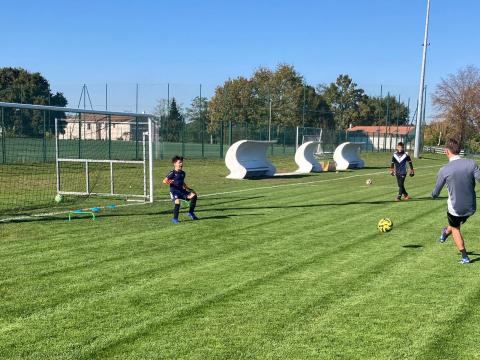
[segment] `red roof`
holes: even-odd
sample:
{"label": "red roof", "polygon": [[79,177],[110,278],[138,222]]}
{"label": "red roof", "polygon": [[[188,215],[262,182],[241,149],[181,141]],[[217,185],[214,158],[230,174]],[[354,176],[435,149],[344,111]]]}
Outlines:
{"label": "red roof", "polygon": [[352,127],[347,129],[347,132],[351,132],[362,131],[366,133],[394,134],[405,135],[409,134],[414,128],[413,126],[397,126],[394,125],[390,126],[354,126]]}

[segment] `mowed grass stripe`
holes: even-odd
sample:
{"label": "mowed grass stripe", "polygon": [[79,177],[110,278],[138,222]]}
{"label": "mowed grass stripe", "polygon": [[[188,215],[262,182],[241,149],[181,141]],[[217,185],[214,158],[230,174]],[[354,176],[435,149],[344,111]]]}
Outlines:
{"label": "mowed grass stripe", "polygon": [[[59,274],[63,275],[63,271],[67,272],[66,273],[66,279],[67,285],[70,284],[71,279],[68,275],[68,269],[64,269],[60,268],[56,270],[55,269],[55,273],[59,273]],[[38,278],[34,278],[29,280],[28,279],[26,284],[30,281],[38,287]],[[161,273],[169,269],[168,268],[162,267],[161,267],[156,272]],[[172,249],[176,249],[177,247],[182,245],[178,242],[176,242],[173,246],[172,244]],[[229,250],[230,251],[237,255],[238,255],[239,248],[235,249]],[[88,276],[87,279],[89,279],[98,275],[100,275],[95,273],[95,270],[92,270],[93,274],[93,276]],[[294,219],[289,216],[285,216],[285,220],[288,220],[290,218],[291,221],[295,221]],[[84,268],[90,269],[90,267],[95,264],[87,264]],[[125,281],[130,279],[130,276],[127,276],[126,279],[119,279],[119,281]],[[62,264],[68,264],[70,260],[66,259]],[[113,274],[114,272],[115,274],[117,269],[107,269],[107,271],[109,271],[113,270]],[[140,274],[141,276],[148,275],[150,274],[144,272]],[[195,258],[194,261],[202,260],[204,259]],[[145,255],[145,251],[139,255],[144,256]],[[77,271],[80,269],[76,268],[75,268],[71,270]],[[55,283],[58,283],[59,279],[57,279],[59,278],[55,279]],[[259,225],[257,224],[254,226],[250,228],[255,228]],[[76,294],[74,298],[76,299],[78,298],[78,294]],[[123,267],[128,265],[122,264],[120,265]],[[262,223],[261,226],[265,226],[265,223]],[[282,219],[277,219],[277,221],[282,221]],[[33,272],[39,271],[35,269],[31,269],[35,271]],[[85,277],[85,272],[81,275]],[[254,235],[256,235],[256,231],[254,231]],[[339,212],[341,212],[341,209],[338,209]],[[26,279],[22,279],[20,280],[25,281]],[[45,275],[41,273],[40,273],[40,275]],[[99,290],[97,289],[92,289],[95,290]],[[98,249],[94,249],[95,251]],[[159,250],[163,250],[165,249],[161,249]],[[141,264],[137,264],[135,265],[139,265]],[[95,282],[92,284],[96,284]],[[71,294],[72,296],[75,294]],[[257,241],[256,244],[254,245],[257,245]],[[93,269],[95,269],[94,266]],[[30,291],[30,289],[27,290]]]}
{"label": "mowed grass stripe", "polygon": [[[277,259],[278,263],[275,263],[274,266],[279,266],[277,264],[282,264],[282,263],[294,260],[301,254],[308,253],[308,250],[310,249],[318,250],[318,247],[306,248],[302,252],[297,248],[293,248],[285,246],[285,244],[280,242],[280,243],[273,242],[270,244],[266,243],[265,249],[262,250],[266,253],[260,253],[260,256],[254,253],[250,252],[251,253],[246,252],[246,257],[244,258],[239,257],[238,259],[234,258],[231,266],[245,264],[255,265],[255,261],[260,261],[267,259],[267,255],[276,254],[279,258]],[[304,221],[308,224],[313,223],[318,220],[319,214],[325,216],[332,212],[333,205],[326,206],[320,202],[312,201],[311,196],[304,197],[304,196],[296,194],[296,190],[292,192],[294,193],[291,197],[283,196],[283,198],[292,202],[303,202],[310,205],[323,205],[317,207],[321,209],[321,211],[316,210],[313,214],[308,210],[302,211],[298,208],[293,208],[281,210],[281,202],[280,204],[275,200],[269,197],[266,200],[265,211],[269,211],[271,210],[273,214],[284,211],[288,212],[290,216],[296,213],[302,216]],[[291,234],[287,234],[282,230],[288,227],[292,227],[292,231],[296,231],[299,235],[304,233],[308,235],[306,231],[299,231],[299,227],[293,228],[293,223],[286,220],[285,218],[279,217],[278,222],[266,222],[262,223],[264,228],[273,232],[277,237],[284,236],[293,240],[299,240],[295,236]],[[234,229],[239,232],[237,235],[245,238],[245,242],[247,243],[250,241],[258,241],[255,236],[254,228],[248,229],[245,233],[241,232],[243,227],[240,226],[242,222],[240,218],[235,218],[236,221],[227,221],[232,219],[226,219],[223,220],[217,219],[210,221],[215,223],[224,224],[226,228],[230,229]],[[190,277],[193,273],[195,275],[199,271],[200,280],[201,278],[210,276],[217,265],[214,261],[208,262],[208,266],[204,268],[195,268],[191,269],[188,266],[183,269],[186,273],[178,275],[177,279],[181,280],[187,276],[190,269]],[[343,206],[351,211],[356,212],[359,208],[364,210],[367,208],[370,210],[377,211],[376,209],[380,207],[384,207],[385,209],[385,205],[379,204],[361,204],[355,207],[351,206],[337,205],[337,207]],[[237,279],[234,275],[233,270],[229,269],[227,273],[223,274],[224,278],[220,278],[221,282],[217,285],[219,289],[221,286],[225,287],[225,284],[235,283]],[[150,301],[155,301],[155,296],[158,296],[158,289],[155,290],[156,284],[152,284],[153,288],[153,292],[147,292],[146,301],[147,305],[153,305],[147,303]],[[197,232],[200,226],[196,224],[183,224],[186,226],[181,230],[188,234],[192,230],[192,234],[193,233]],[[78,354],[78,350],[82,343],[81,341],[71,345],[71,351],[73,351],[69,353],[67,350],[67,354],[74,354]],[[344,226],[343,230],[341,229],[337,230],[332,226],[327,230],[333,234],[337,233],[346,232],[345,229],[349,228],[351,231],[351,226]],[[237,269],[241,272],[243,272],[240,277],[251,278],[251,274],[248,272],[248,268],[244,268],[238,267]],[[362,222],[365,224],[367,219],[359,218],[358,219],[352,218],[350,220],[351,223],[357,225]],[[238,295],[230,298],[236,299],[243,294],[248,294],[252,292],[256,287],[252,287],[252,289],[247,291],[239,291]],[[259,286],[261,287],[266,285],[271,284],[276,282],[275,278],[265,281]],[[405,205],[404,208],[419,205],[412,202],[413,203],[401,204],[401,206]],[[397,204],[389,206],[387,203],[386,207],[390,209],[386,212],[391,212],[394,208],[391,206],[396,206]],[[183,321],[179,323],[180,325],[188,323],[189,320],[187,316]],[[238,209],[239,213],[251,211],[252,210],[246,209]],[[104,267],[101,263],[97,264],[93,263],[91,265],[95,267]],[[212,307],[213,309],[217,308],[218,304],[222,304],[226,303],[221,301],[216,303],[216,305]],[[114,345],[112,354],[119,354],[115,350],[115,346]],[[235,238],[228,238],[228,241],[233,241],[238,240]],[[209,284],[207,282],[207,291],[211,289],[212,287],[215,288],[215,286],[208,287]],[[221,213],[230,212],[230,210],[218,211]],[[311,234],[315,234],[318,229],[313,229]],[[141,231],[142,236],[147,234],[147,231]],[[127,342],[126,348],[132,350],[132,349]],[[424,187],[430,191],[430,184]],[[268,205],[272,205],[273,209],[268,210]],[[355,193],[351,195],[356,198],[359,195]],[[434,205],[440,206],[444,206],[444,204],[438,203]],[[385,191],[384,194],[392,194],[390,191]],[[247,262],[249,261],[248,255],[250,255],[252,263]],[[372,229],[374,229],[374,226],[376,219],[372,223]],[[340,198],[340,194],[332,194],[332,196],[336,195],[338,199],[339,196]],[[384,247],[379,247],[378,250],[385,250]],[[224,260],[230,263],[230,257]],[[140,293],[146,289],[138,289],[139,293]],[[162,219],[159,223],[168,221],[168,217],[166,221]],[[90,248],[86,248],[86,253],[88,254]],[[377,199],[377,194],[375,194],[373,199]],[[330,222],[333,224],[338,221],[335,220]],[[233,223],[238,224],[239,226],[233,226],[232,222]],[[249,324],[255,329],[255,324]],[[384,196],[379,194],[378,194],[380,199]],[[334,216],[341,216],[339,211],[338,215],[331,215]],[[346,185],[351,187],[354,183]],[[364,199],[363,202],[368,202],[369,200]],[[196,285],[192,283],[188,283],[187,285],[192,285]],[[252,203],[255,204],[256,200],[254,201],[252,198]],[[319,252],[320,256],[322,256],[323,252]],[[177,286],[181,286],[182,283],[178,283]],[[290,273],[297,273],[294,271],[290,271]],[[275,247],[269,246],[266,245],[275,245]],[[136,216],[137,220],[141,216]],[[348,225],[348,220],[344,222]],[[185,242],[186,247],[189,242]],[[246,201],[246,207],[249,207]],[[216,209],[211,211],[215,213]],[[255,255],[257,255],[257,259],[255,260]],[[181,347],[180,344],[177,344],[178,347]],[[205,221],[203,224],[208,225]],[[277,190],[273,193],[277,194]],[[215,244],[213,242],[208,245]],[[139,255],[139,259],[143,257]],[[147,235],[150,236],[150,231]],[[365,195],[371,195],[370,193]],[[388,195],[389,199],[391,195]],[[314,265],[308,265],[311,267]],[[216,277],[220,277],[221,274]],[[166,280],[172,280],[171,278]],[[185,295],[184,293],[179,295]],[[88,311],[88,308],[84,309]],[[174,324],[173,326],[179,326]],[[333,204],[334,201],[330,202]],[[124,239],[126,242],[127,238]],[[214,205],[217,207],[219,205]],[[200,206],[199,210],[202,208]],[[221,266],[224,268],[226,266]],[[248,344],[248,339],[246,343]],[[135,351],[132,353],[135,354]],[[288,219],[288,215],[286,218]],[[361,252],[357,252],[360,254]],[[239,347],[240,349],[243,347]]]}
{"label": "mowed grass stripe", "polygon": [[[319,256],[319,254],[316,254],[297,264],[299,266],[295,266],[284,273],[278,274],[281,276],[285,276],[289,274],[294,271],[302,270],[304,265],[308,264],[308,265],[316,263],[323,260],[325,261],[329,261],[329,255],[334,258],[333,253],[329,254],[325,254],[319,253],[321,255],[325,255],[325,257],[317,259]],[[385,258],[381,257],[378,257],[377,260],[381,260],[382,264],[384,264],[379,266],[384,268],[392,264],[396,263],[390,259],[384,263]],[[357,244],[353,244],[353,249],[359,244],[365,244],[365,242],[372,238],[370,233],[370,235],[365,236],[365,238],[355,238],[360,242]],[[352,243],[351,245],[337,247],[336,250],[344,254],[352,247]],[[349,291],[350,289],[349,285],[356,283],[355,279],[351,282],[353,283],[341,284],[345,291]],[[360,272],[360,275],[356,273],[351,274],[347,275],[356,277],[365,275],[365,273]],[[162,322],[161,324],[157,324],[156,328],[160,328],[165,329],[166,324]],[[333,268],[335,267],[336,263],[334,262],[329,265]],[[371,271],[374,275],[378,269],[376,269]],[[139,337],[142,338],[145,336],[142,332]],[[120,342],[121,344],[126,339],[121,339]],[[269,283],[272,282],[276,279],[270,279]],[[373,263],[367,263],[370,267]],[[177,322],[179,318],[175,318],[175,322]],[[119,344],[115,344],[111,346],[114,347]],[[112,355],[111,353],[107,353],[108,356]],[[368,269],[364,272],[368,273]],[[430,212],[435,210],[429,210]],[[243,290],[242,293],[246,293]],[[136,337],[133,338],[136,340]],[[322,301],[319,302],[322,303]],[[136,346],[133,347],[136,348]]]}

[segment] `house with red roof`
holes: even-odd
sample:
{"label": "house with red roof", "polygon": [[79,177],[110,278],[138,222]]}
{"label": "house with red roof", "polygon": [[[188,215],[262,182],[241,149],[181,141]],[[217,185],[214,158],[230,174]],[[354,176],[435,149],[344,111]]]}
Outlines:
{"label": "house with red roof", "polygon": [[357,142],[364,142],[366,145],[366,150],[394,150],[398,142],[404,142],[407,149],[413,148],[412,142],[414,138],[414,134],[415,130],[414,126],[407,125],[398,126],[392,125],[394,126],[350,126],[346,131],[346,136],[348,141]]}

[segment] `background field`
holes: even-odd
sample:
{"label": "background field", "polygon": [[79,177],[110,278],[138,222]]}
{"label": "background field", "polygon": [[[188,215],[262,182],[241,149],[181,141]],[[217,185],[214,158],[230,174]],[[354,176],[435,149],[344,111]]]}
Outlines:
{"label": "background field", "polygon": [[[198,204],[199,222],[188,221],[183,212],[179,226],[170,225],[171,204],[167,201],[167,189],[158,185],[159,201],[151,205],[130,206],[102,212],[97,221],[83,219],[67,222],[64,215],[21,222],[0,224],[0,358],[123,358],[204,358],[366,359],[396,359],[405,358],[428,359],[480,358],[478,338],[480,316],[478,276],[480,261],[464,267],[457,264],[458,256],[450,239],[443,246],[436,242],[439,230],[445,221],[446,200],[429,200],[436,173],[445,160],[441,157],[432,157],[416,162],[417,176],[406,181],[413,201],[393,203],[396,191],[395,180],[386,174],[389,156],[385,154],[366,154],[367,168],[357,171],[249,181],[225,180],[226,170],[221,160],[191,160],[186,163],[187,180],[202,196]],[[466,224],[464,232],[472,259],[480,258],[477,231],[480,221],[475,215]],[[383,216],[391,217],[395,225],[391,234],[379,234],[375,223]],[[280,172],[294,169],[292,159],[274,158]],[[158,180],[168,171],[167,163],[157,163]],[[364,185],[367,178],[374,179],[371,187]]]}

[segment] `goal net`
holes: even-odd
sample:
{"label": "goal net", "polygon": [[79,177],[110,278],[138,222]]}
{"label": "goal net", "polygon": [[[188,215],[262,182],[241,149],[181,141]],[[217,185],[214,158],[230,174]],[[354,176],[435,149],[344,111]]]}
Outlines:
{"label": "goal net", "polygon": [[297,127],[297,147],[307,142],[314,141],[319,142],[319,143],[315,152],[315,155],[319,155],[319,156],[324,154],[323,143],[322,135],[323,135],[323,128],[305,127]]}
{"label": "goal net", "polygon": [[[73,115],[61,120],[55,119],[56,149],[56,174],[57,194],[71,196],[98,196],[143,201],[153,201],[153,120],[146,117],[139,117],[90,113]],[[58,125],[60,121],[65,124],[62,132]]]}
{"label": "goal net", "polygon": [[[144,201],[153,201],[153,158],[158,158],[158,142],[159,126],[152,115],[145,114],[90,110],[32,104],[25,104],[0,102],[0,221],[10,221],[14,219],[59,212],[93,206],[100,206],[112,204],[111,197]],[[62,202],[56,203],[55,198],[58,193],[65,195]],[[107,196],[103,200],[93,195]]]}

